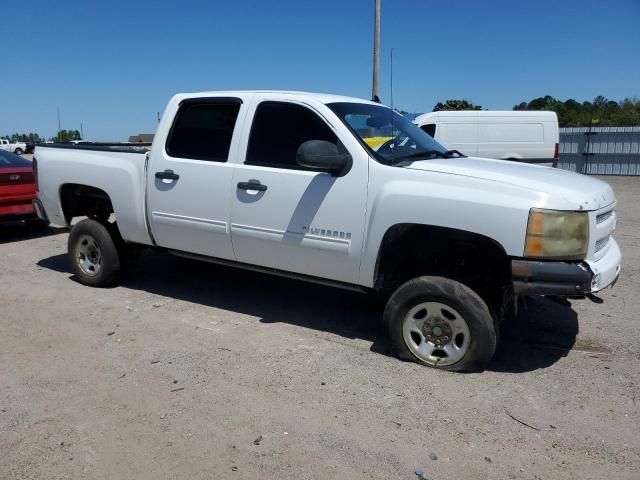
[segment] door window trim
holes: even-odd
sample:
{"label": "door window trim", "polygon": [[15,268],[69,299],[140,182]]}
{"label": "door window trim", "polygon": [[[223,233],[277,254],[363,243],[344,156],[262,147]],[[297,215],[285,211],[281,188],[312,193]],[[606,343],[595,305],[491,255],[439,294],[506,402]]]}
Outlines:
{"label": "door window trim", "polygon": [[[318,173],[327,173],[323,170],[295,165],[282,166],[271,164],[265,164],[247,163],[247,159],[252,138],[253,132],[255,126],[256,114],[260,106],[265,103],[274,104],[281,104],[297,106],[306,110],[315,115],[332,131],[336,138],[338,147],[342,147],[346,152],[350,154],[346,147],[340,139],[336,127],[328,121],[325,116],[313,106],[305,102],[295,101],[284,99],[263,99],[256,104],[253,111],[251,121],[251,127],[247,138],[244,158],[241,164],[250,167],[256,167],[267,168],[277,170],[284,170],[309,172]],[[350,165],[345,173],[339,176],[345,176],[351,169]]]}
{"label": "door window trim", "polygon": [[[213,163],[223,164],[229,162],[229,157],[233,143],[233,136],[235,136],[238,126],[238,121],[240,118],[240,112],[243,101],[240,97],[195,97],[191,98],[183,99],[179,104],[175,114],[170,128],[165,141],[164,149],[166,154],[169,158],[183,160],[190,160],[205,161]],[[208,157],[188,156],[190,157],[179,156],[172,154],[169,147],[170,141],[174,132],[177,127],[177,122],[184,107],[194,105],[217,105],[220,104],[236,104],[239,106],[238,113],[236,117],[228,154],[226,161],[216,161]]]}

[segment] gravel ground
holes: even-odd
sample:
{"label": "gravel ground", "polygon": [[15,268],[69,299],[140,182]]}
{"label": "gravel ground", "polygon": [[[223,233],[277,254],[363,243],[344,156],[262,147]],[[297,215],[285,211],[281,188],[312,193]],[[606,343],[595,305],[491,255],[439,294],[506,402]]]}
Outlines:
{"label": "gravel ground", "polygon": [[576,300],[570,309],[542,299],[528,301],[516,320],[505,328],[495,361],[485,373],[464,375],[440,372],[392,358],[379,324],[380,312],[367,296],[156,254],[143,255],[123,285],[112,289],[91,289],[74,281],[65,258],[67,231],[35,232],[19,224],[0,226],[0,286],[0,479],[46,478],[129,479],[190,478],[286,479],[353,478],[414,479],[417,467],[430,479],[640,479],[639,348],[638,298],[640,281],[640,178],[608,178],[619,198],[619,225],[616,234],[624,255],[623,275],[614,289],[603,292],[604,305]]}

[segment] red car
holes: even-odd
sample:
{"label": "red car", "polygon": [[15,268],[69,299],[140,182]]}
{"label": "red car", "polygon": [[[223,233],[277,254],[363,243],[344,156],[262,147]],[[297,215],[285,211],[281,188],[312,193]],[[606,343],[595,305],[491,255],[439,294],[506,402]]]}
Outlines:
{"label": "red car", "polygon": [[0,151],[0,222],[4,221],[24,219],[37,221],[37,217],[35,209],[32,202],[36,197],[36,191],[33,171],[32,162],[13,153],[4,151]]}

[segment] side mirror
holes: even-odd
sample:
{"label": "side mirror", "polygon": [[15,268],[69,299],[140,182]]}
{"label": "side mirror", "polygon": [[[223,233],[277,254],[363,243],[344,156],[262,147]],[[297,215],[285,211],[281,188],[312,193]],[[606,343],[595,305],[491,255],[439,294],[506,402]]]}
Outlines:
{"label": "side mirror", "polygon": [[299,146],[296,155],[296,162],[301,166],[320,170],[328,172],[337,176],[346,173],[345,170],[351,165],[351,156],[347,154],[341,154],[336,145],[330,142],[321,140],[311,140],[303,143]]}

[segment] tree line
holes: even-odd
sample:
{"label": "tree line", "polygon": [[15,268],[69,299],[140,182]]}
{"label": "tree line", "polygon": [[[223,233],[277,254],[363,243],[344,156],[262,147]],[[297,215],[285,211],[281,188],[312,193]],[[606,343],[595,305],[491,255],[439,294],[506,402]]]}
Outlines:
{"label": "tree line", "polygon": [[[563,102],[551,96],[548,95],[536,98],[528,102],[523,102],[513,106],[513,110],[548,110],[556,112],[560,127],[577,127],[593,125],[604,126],[640,126],[640,100],[636,98],[626,98],[621,101],[610,100],[603,96],[597,96],[592,102],[586,101],[581,103],[572,98]],[[434,106],[433,111],[452,110],[483,110],[482,106],[474,104],[464,99],[451,99],[444,102],[439,102]]]}
{"label": "tree line", "polygon": [[[547,95],[527,102],[522,102],[513,106],[513,110],[548,110],[556,112],[560,127],[577,127],[593,125],[604,126],[640,126],[640,98],[626,98],[620,101],[610,100],[603,96],[597,96],[592,102],[586,101],[581,103],[572,98],[563,102],[551,96]],[[35,143],[47,141],[60,142],[66,142],[82,139],[79,130],[60,130],[56,136],[47,139],[36,133],[16,133],[2,137],[8,139],[12,142],[20,142]],[[433,111],[460,110],[483,110],[483,107],[464,99],[450,99],[443,102],[439,102],[434,106]],[[404,113],[401,109],[397,111]]]}
{"label": "tree line", "polygon": [[58,142],[68,142],[74,140],[81,140],[81,133],[77,130],[66,130],[64,129],[59,131],[57,135],[49,138],[42,137],[37,133],[16,133],[0,137],[1,138],[5,138],[12,142],[39,143],[47,141]]}

